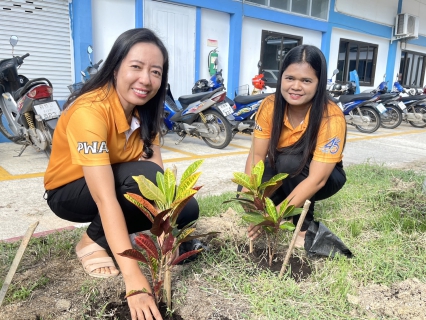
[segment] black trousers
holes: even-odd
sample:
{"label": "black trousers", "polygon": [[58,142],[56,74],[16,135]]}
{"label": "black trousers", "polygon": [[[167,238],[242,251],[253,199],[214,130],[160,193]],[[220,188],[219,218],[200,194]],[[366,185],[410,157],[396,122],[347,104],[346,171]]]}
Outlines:
{"label": "black trousers", "polygon": [[[47,191],[47,202],[52,211],[59,217],[66,220],[79,223],[90,222],[87,231],[88,236],[95,242],[104,248],[108,247],[97,206],[92,197],[87,186],[85,179],[81,178],[66,185],[52,190]],[[121,163],[112,165],[115,183],[116,195],[123,212],[129,234],[151,229],[152,224],[148,218],[134,205],[124,197],[127,192],[141,194],[138,186],[132,176],[144,175],[148,179],[156,184],[156,173],[164,171],[156,164],[149,161],[138,161],[134,162]],[[181,212],[177,220],[178,227],[182,228],[189,223],[197,219],[199,214],[199,208],[196,200],[192,198]]]}
{"label": "black trousers", "polygon": [[[311,160],[307,163],[299,174],[295,175],[299,167],[302,160],[302,155],[288,155],[280,154],[277,158],[274,169],[270,166],[268,158],[265,162],[265,170],[263,178],[264,182],[268,180],[278,173],[286,173],[290,175],[287,178],[283,180],[282,186],[271,196],[271,200],[277,205],[287,198],[300,182],[306,179],[309,174],[310,164]],[[310,200],[311,204],[302,226],[301,231],[306,231],[308,228],[310,223],[314,218],[315,201],[322,200],[330,197],[336,193],[342,188],[346,181],[346,176],[341,162],[337,163],[326,183]],[[301,215],[293,216],[293,223],[296,225]]]}

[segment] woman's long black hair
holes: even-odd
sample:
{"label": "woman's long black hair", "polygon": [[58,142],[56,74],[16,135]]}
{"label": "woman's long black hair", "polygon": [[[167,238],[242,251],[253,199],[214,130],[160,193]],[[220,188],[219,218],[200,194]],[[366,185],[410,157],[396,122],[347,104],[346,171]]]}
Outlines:
{"label": "woman's long black hair", "polygon": [[[317,47],[310,45],[300,45],[290,50],[284,58],[280,71],[277,83],[277,89],[275,95],[275,100],[272,132],[268,152],[268,156],[271,166],[275,168],[275,163],[278,153],[289,154],[302,154],[302,160],[300,165],[295,174],[300,173],[305,165],[311,157],[316,147],[317,137],[324,114],[327,110],[328,96],[326,92],[327,74],[326,60],[322,52]],[[309,64],[315,72],[318,79],[318,83],[317,90],[312,100],[312,105],[309,112],[309,122],[306,130],[300,139],[291,146],[279,149],[277,147],[283,125],[284,114],[286,113],[287,103],[281,93],[281,88],[282,76],[287,67],[294,63],[298,64],[303,63]]]}
{"label": "woman's long black hair", "polygon": [[163,56],[163,69],[161,85],[156,95],[143,106],[136,106],[140,119],[140,133],[143,144],[143,157],[147,159],[151,158],[153,154],[152,143],[158,133],[161,135],[161,124],[163,120],[164,108],[163,106],[166,94],[168,79],[169,60],[167,50],[162,42],[151,30],[144,28],[131,29],[121,34],[114,43],[102,67],[89,81],[84,84],[80,91],[71,94],[64,105],[64,109],[68,107],[74,100],[86,93],[108,85],[108,88],[115,87],[114,73],[119,69],[123,60],[134,45],[138,43],[150,43],[156,45],[160,50]]}

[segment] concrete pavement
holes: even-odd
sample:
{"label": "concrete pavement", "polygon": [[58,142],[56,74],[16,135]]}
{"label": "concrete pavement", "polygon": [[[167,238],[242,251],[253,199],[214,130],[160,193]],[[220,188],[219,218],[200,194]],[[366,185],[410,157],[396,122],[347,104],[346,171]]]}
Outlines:
{"label": "concrete pavement", "polygon": [[[35,233],[41,234],[63,228],[74,228],[82,225],[60,219],[52,213],[43,198],[43,175],[48,163],[45,154],[28,147],[20,157],[16,157],[21,147],[12,143],[0,143],[0,240],[6,240],[11,241],[23,236],[29,225],[36,221],[40,221]],[[218,194],[228,191],[235,190],[235,186],[230,180],[234,171],[244,171],[245,160],[250,147],[251,136],[237,134],[226,149],[220,150],[210,148],[202,140],[187,137],[178,145],[174,145],[178,138],[176,134],[168,134],[165,138],[162,154],[166,168],[174,164],[178,167],[178,177],[187,166],[195,160],[201,158],[205,159],[201,169],[202,173],[198,184],[203,186],[198,195]],[[412,127],[408,124],[403,123],[398,128],[391,130],[381,128],[373,134],[362,134],[352,126],[348,126],[348,137],[344,153],[344,165],[362,163],[368,161],[392,166],[403,167],[413,162],[421,162],[426,163],[426,128],[422,129]]]}

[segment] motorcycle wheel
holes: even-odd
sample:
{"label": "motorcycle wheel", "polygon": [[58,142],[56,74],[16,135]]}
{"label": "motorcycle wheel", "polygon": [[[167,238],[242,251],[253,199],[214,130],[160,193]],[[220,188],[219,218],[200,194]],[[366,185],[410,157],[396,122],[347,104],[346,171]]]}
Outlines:
{"label": "motorcycle wheel", "polygon": [[353,111],[352,111],[354,115],[365,116],[370,117],[370,122],[364,125],[355,125],[356,129],[364,133],[372,133],[376,131],[377,131],[381,124],[381,120],[379,114],[374,108],[367,106],[361,106],[363,107],[359,107],[361,114],[358,114],[358,111],[356,107]]}
{"label": "motorcycle wheel", "polygon": [[46,147],[46,149],[44,151],[46,155],[48,158],[49,159],[50,159],[51,153],[51,149],[52,145],[50,144],[49,143]]}
{"label": "motorcycle wheel", "polygon": [[212,126],[217,130],[218,134],[217,138],[202,138],[206,144],[212,148],[222,149],[229,145],[229,144],[232,139],[232,130],[231,126],[228,121],[223,115],[218,112],[214,110],[209,110],[203,113],[207,121],[209,128]]}
{"label": "motorcycle wheel", "polygon": [[9,140],[19,145],[23,145],[27,144],[26,140],[24,139],[15,141],[13,138],[14,138],[12,134],[10,134],[6,128],[3,123],[3,114],[1,108],[0,111],[0,132]]}
{"label": "motorcycle wheel", "polygon": [[[423,119],[423,121],[419,121],[413,122],[415,121],[409,121],[410,125],[417,128],[425,128],[426,126],[426,120]],[[416,113],[418,113],[422,115],[424,118],[424,116],[426,113],[426,107],[424,106],[415,106],[414,108]]]}
{"label": "motorcycle wheel", "polygon": [[387,118],[383,117],[381,117],[381,127],[389,129],[393,129],[397,127],[401,124],[402,120],[402,114],[401,110],[397,107],[393,105],[385,105],[385,106],[387,110],[388,116]]}

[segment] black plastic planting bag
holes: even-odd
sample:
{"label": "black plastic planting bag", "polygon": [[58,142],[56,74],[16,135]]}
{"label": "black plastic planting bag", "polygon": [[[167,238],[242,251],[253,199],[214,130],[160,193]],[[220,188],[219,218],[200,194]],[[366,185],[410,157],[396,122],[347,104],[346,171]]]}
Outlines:
{"label": "black plastic planting bag", "polygon": [[325,225],[320,222],[312,221],[309,226],[305,236],[305,242],[304,247],[310,257],[315,256],[322,256],[333,257],[337,254],[342,254],[349,258],[353,257],[352,253],[335,234],[332,233]]}

